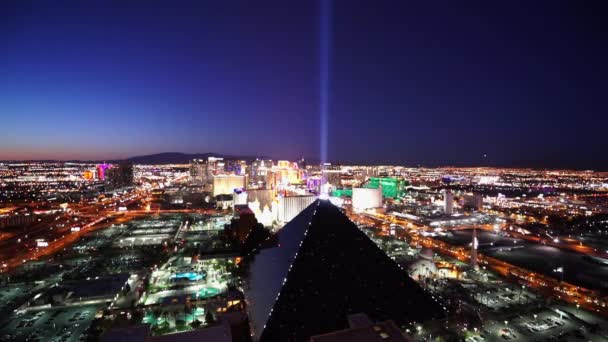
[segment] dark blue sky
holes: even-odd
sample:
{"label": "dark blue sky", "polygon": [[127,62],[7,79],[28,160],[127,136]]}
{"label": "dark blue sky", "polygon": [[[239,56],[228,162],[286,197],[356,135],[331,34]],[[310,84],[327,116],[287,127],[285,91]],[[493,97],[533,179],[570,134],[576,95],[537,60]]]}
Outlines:
{"label": "dark blue sky", "polygon": [[[294,158],[303,155],[313,158],[319,157],[320,7],[318,1],[140,1],[113,1],[2,1],[0,5],[0,159],[58,158],[101,159],[170,151],[191,152],[212,152]],[[502,165],[564,167],[608,169],[606,130],[608,61],[608,13],[601,2],[488,2],[453,2],[363,1],[334,1],[332,20],[328,155],[330,159],[355,162],[390,162],[411,165]]]}

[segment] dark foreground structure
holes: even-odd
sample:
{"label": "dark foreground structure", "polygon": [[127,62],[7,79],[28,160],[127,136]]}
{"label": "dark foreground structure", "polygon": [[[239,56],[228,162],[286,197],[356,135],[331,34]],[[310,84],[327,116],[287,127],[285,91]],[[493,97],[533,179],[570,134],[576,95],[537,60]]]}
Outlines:
{"label": "dark foreground structure", "polygon": [[285,226],[279,233],[277,246],[254,252],[247,264],[247,280],[244,289],[253,337],[255,341],[307,341],[313,336],[348,328],[347,316],[356,313],[365,313],[374,321],[392,320],[399,325],[443,317],[444,312],[440,305],[416,283],[390,258],[336,207],[327,201],[317,200]]}

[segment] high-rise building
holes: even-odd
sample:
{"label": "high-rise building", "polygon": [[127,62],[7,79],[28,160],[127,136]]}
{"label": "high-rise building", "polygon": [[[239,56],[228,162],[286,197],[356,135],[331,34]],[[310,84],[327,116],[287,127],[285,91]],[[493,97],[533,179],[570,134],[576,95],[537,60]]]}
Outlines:
{"label": "high-rise building", "polygon": [[245,207],[248,203],[248,195],[246,191],[242,189],[235,189],[233,193],[233,203],[232,205],[233,209],[235,206],[245,205]]}
{"label": "high-rise building", "polygon": [[471,254],[470,263],[471,267],[475,270],[478,270],[479,268],[477,261],[477,255],[478,243],[477,232],[475,228],[473,230],[472,244],[471,249]]}
{"label": "high-rise building", "polygon": [[399,178],[391,177],[370,177],[365,187],[372,188],[377,188],[382,187],[382,192],[384,197],[393,198],[399,198],[405,194],[405,187],[408,183],[404,180]]}
{"label": "high-rise building", "polygon": [[228,174],[242,175],[246,175],[247,173],[247,162],[244,160],[226,160],[225,163],[225,172]]}
{"label": "high-rise building", "polygon": [[274,198],[274,192],[270,189],[251,189],[247,191],[247,199],[248,203],[255,202],[259,203],[260,208],[266,207],[271,208]]}
{"label": "high-rise building", "polygon": [[256,188],[267,188],[269,172],[272,170],[273,164],[272,160],[267,159],[263,160],[261,159],[257,159],[253,161],[249,169],[249,185]]}
{"label": "high-rise building", "polygon": [[382,187],[377,188],[352,188],[352,205],[355,210],[363,210],[382,207],[383,204]]}
{"label": "high-rise building", "polygon": [[297,163],[299,168],[300,169],[305,170],[307,166],[306,160],[305,160],[303,156],[300,160],[299,159]]}
{"label": "high-rise building", "polygon": [[245,177],[236,175],[214,175],[213,178],[213,196],[224,195],[232,195],[235,189],[245,189]]}
{"label": "high-rise building", "polygon": [[111,166],[108,164],[101,164],[97,165],[97,179],[102,181],[105,180],[105,171]]}
{"label": "high-rise building", "polygon": [[454,196],[452,192],[450,190],[446,190],[444,194],[444,213],[447,215],[452,215],[453,213],[454,200]]}
{"label": "high-rise building", "polygon": [[481,210],[483,206],[483,198],[481,194],[465,194],[463,197],[463,205],[464,205],[473,209],[477,210]]}
{"label": "high-rise building", "polygon": [[105,174],[106,190],[113,190],[121,188],[133,186],[134,175],[133,170],[133,164],[128,162],[122,162],[118,164],[113,164],[105,170]]}
{"label": "high-rise building", "polygon": [[290,221],[301,212],[317,199],[317,195],[298,195],[294,196],[278,196],[278,212],[277,217],[278,221],[282,223],[286,223]]}
{"label": "high-rise building", "polygon": [[248,206],[254,213],[259,222],[266,226],[271,226],[277,219],[278,205],[274,198],[274,190],[270,189],[249,189],[247,192],[247,201]]}
{"label": "high-rise building", "polygon": [[197,185],[207,185],[212,184],[214,175],[224,174],[225,168],[225,164],[223,158],[211,157],[206,158],[208,159],[193,159],[190,164],[190,169],[191,183]]}
{"label": "high-rise building", "polygon": [[281,229],[278,234],[276,247],[259,249],[245,259],[247,273],[243,287],[246,299],[253,341],[309,341],[312,336],[348,328],[347,315],[355,313],[366,313],[372,321],[392,320],[398,325],[445,317],[445,312],[435,298],[426,292],[394,261],[390,258],[363,232],[336,207],[327,201],[317,200]]}
{"label": "high-rise building", "polygon": [[337,188],[341,187],[341,169],[340,165],[328,163],[324,163],[322,166],[322,170],[323,184],[330,184],[333,188]]}
{"label": "high-rise building", "polygon": [[214,175],[218,175],[224,173],[225,171],[225,163],[223,158],[217,157],[208,157],[207,164],[207,177],[208,181],[212,180]]}
{"label": "high-rise building", "polygon": [[288,161],[282,160],[284,161],[278,161],[276,166],[272,168],[271,172],[268,173],[267,180],[267,184],[271,189],[279,190],[284,187],[290,184],[299,183],[300,179],[300,171],[298,167],[297,163],[292,163]]}
{"label": "high-rise building", "polygon": [[192,184],[198,185],[202,185],[208,182],[207,179],[207,161],[203,159],[193,159],[190,164],[190,179]]}
{"label": "high-rise building", "polygon": [[322,178],[319,176],[308,176],[306,180],[306,185],[308,190],[315,192],[319,194],[322,183]]}

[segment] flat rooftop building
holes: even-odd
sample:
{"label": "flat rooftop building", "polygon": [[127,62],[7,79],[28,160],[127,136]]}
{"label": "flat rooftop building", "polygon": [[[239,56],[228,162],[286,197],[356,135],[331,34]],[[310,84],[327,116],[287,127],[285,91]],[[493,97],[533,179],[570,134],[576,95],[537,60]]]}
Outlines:
{"label": "flat rooftop building", "polygon": [[313,342],[395,342],[413,342],[414,340],[408,336],[403,334],[392,320],[376,323],[372,323],[368,316],[361,313],[348,316],[349,328],[347,329],[311,337],[310,341]]}
{"label": "flat rooftop building", "polygon": [[101,336],[101,342],[167,342],[178,341],[182,342],[195,341],[228,342],[232,342],[232,336],[230,326],[227,321],[212,327],[184,332],[157,336],[152,336],[149,324],[143,324],[126,328],[119,328],[108,331]]}

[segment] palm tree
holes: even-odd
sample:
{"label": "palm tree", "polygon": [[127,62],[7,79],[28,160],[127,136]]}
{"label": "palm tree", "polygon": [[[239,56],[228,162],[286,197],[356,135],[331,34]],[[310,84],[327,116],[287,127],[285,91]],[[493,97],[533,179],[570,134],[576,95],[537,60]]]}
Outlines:
{"label": "palm tree", "polygon": [[211,325],[215,323],[215,320],[213,315],[209,309],[208,306],[205,311],[206,311],[205,316],[205,322],[207,325]]}
{"label": "palm tree", "polygon": [[202,324],[202,322],[197,319],[195,319],[190,323],[192,324],[190,324],[193,329],[195,329],[199,328]]}

